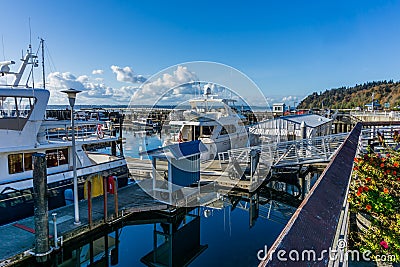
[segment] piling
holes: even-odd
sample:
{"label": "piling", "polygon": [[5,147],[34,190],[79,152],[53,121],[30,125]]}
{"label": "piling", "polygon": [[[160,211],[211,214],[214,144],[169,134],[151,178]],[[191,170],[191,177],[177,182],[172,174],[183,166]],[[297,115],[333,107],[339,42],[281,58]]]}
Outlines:
{"label": "piling", "polygon": [[123,156],[124,152],[123,154],[123,123],[125,115],[123,114],[119,116],[119,137],[118,139],[120,151],[120,155]]}
{"label": "piling", "polygon": [[91,229],[93,225],[92,214],[92,199],[91,184],[91,180],[89,180],[87,184],[87,188],[88,192],[87,197],[88,195],[88,216],[89,226]]}
{"label": "piling", "polygon": [[[116,150],[117,142],[119,141],[114,141],[116,142],[112,142],[111,145],[111,154],[114,156],[118,155],[117,154]],[[111,132],[111,135],[114,137],[116,137],[116,130],[114,127]]]}
{"label": "piling", "polygon": [[103,176],[103,199],[104,203],[103,201],[104,213],[104,222],[107,222],[107,216],[108,218],[107,209],[108,202],[107,199],[107,194],[108,180],[106,176]]}
{"label": "piling", "polygon": [[37,262],[45,262],[48,260],[49,244],[48,210],[47,183],[47,172],[46,155],[42,153],[35,153],[32,155],[34,164],[33,171],[33,189],[34,211],[35,237],[35,254]]}
{"label": "piling", "polygon": [[117,177],[114,176],[113,178],[114,190],[114,202],[115,216],[118,217],[118,184]]}

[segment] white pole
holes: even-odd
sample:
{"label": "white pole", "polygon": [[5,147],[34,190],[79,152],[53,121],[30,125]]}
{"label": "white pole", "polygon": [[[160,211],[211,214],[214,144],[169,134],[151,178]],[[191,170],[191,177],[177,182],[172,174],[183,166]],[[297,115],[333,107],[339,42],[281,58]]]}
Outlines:
{"label": "white pole", "polygon": [[76,161],[76,152],[75,135],[74,114],[74,105],[71,105],[71,117],[72,137],[72,151],[73,177],[73,185],[74,205],[74,214],[75,218],[74,223],[75,225],[79,225],[81,224],[79,216],[79,212],[78,191],[78,182],[77,178]]}

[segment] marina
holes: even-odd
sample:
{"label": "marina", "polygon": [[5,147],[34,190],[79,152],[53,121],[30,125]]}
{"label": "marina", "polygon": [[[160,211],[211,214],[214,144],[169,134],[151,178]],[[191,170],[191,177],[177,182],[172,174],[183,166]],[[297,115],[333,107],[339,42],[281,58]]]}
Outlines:
{"label": "marina", "polygon": [[[152,165],[150,160],[142,159],[127,158],[127,164],[133,177],[137,177],[137,183],[118,189],[118,202],[119,212],[116,216],[115,209],[114,195],[108,194],[107,213],[109,218],[104,221],[104,197],[100,196],[93,199],[92,214],[92,226],[89,225],[88,206],[87,200],[80,201],[80,210],[82,225],[78,227],[74,226],[72,213],[74,208],[70,205],[50,212],[48,214],[57,213],[58,236],[62,238],[63,246],[70,247],[65,244],[74,244],[84,236],[91,236],[102,228],[113,229],[113,225],[126,225],[122,222],[136,220],[132,217],[151,217],[153,213],[161,212],[166,216],[172,216],[181,209],[174,209],[167,203],[156,200],[143,190],[144,186],[140,186],[141,182],[146,183],[151,179]],[[225,186],[223,182],[214,187],[210,195],[210,187],[202,187],[204,196],[208,197],[207,204],[195,209],[200,209],[201,217],[206,216],[205,214],[217,212],[222,208],[230,206],[231,213],[234,208],[247,212],[249,226],[256,224],[258,217],[280,222],[282,228],[306,195],[307,191],[311,188],[314,180],[308,174],[306,182],[295,179],[294,181],[284,180],[269,181],[268,185],[262,185],[252,192],[248,187],[241,188],[239,185],[235,190],[231,190],[232,184]],[[34,240],[33,227],[33,217],[1,227],[2,231],[15,234],[13,235],[22,242],[14,244],[19,246],[20,251],[17,256],[16,250],[4,243],[3,257],[14,256],[2,261],[4,265],[13,258],[13,263],[29,261],[32,240]],[[54,227],[52,228],[52,216],[49,216],[49,234],[54,237]],[[288,214],[281,209],[287,205],[292,208]],[[146,144],[146,135],[142,136],[138,135],[143,143]],[[201,176],[206,182],[208,179],[205,171]],[[148,175],[136,175],[141,172]],[[146,219],[138,224],[148,221]],[[271,209],[276,211],[271,213]]]}
{"label": "marina", "polygon": [[[234,3],[222,0],[211,3],[176,3],[172,1],[80,1],[54,1],[51,5],[42,0],[30,1],[23,0],[17,5],[13,1],[2,2],[2,57],[0,61],[0,239],[0,267],[73,267],[146,266],[150,267],[257,266],[397,267],[400,263],[400,93],[398,45],[400,41],[397,26],[400,4],[395,1],[368,1],[361,3],[284,3],[269,1]],[[28,42],[27,46],[20,54],[21,43]]]}

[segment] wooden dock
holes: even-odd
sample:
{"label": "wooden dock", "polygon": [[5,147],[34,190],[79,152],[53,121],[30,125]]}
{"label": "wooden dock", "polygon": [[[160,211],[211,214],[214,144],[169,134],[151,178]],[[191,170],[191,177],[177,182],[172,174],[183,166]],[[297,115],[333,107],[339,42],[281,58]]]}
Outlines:
{"label": "wooden dock", "polygon": [[[115,213],[114,199],[114,195],[108,194],[107,209],[108,216],[106,222],[104,219],[104,200],[102,195],[92,200],[92,226],[89,225],[88,208],[88,200],[83,200],[79,202],[80,218],[82,224],[78,226],[74,225],[74,206],[70,205],[59,208],[55,210],[49,211],[49,227],[50,239],[54,238],[54,228],[52,218],[52,213],[57,213],[57,222],[58,236],[61,237],[64,243],[80,238],[106,225],[113,225],[135,214],[148,211],[161,210],[167,211],[168,206],[155,200],[144,192],[138,184],[132,184],[118,190],[118,214]],[[31,252],[34,246],[35,240],[34,217],[30,217],[7,225],[0,226],[0,236],[3,237],[0,246],[0,266],[9,266],[26,259],[32,256]],[[55,243],[52,239],[51,244]]]}

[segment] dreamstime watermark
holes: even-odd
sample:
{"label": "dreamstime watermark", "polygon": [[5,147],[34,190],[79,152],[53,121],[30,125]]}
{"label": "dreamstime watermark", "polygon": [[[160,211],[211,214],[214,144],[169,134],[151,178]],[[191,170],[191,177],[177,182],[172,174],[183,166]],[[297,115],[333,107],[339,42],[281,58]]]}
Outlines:
{"label": "dreamstime watermark", "polygon": [[[257,256],[258,260],[263,261],[267,260],[268,256],[272,260],[276,256],[277,261],[285,262],[289,261],[296,262],[320,262],[326,260],[327,258],[331,261],[341,261],[341,262],[350,260],[353,261],[371,261],[372,252],[368,250],[361,252],[357,250],[351,250],[347,249],[347,243],[344,239],[340,239],[336,249],[331,248],[327,249],[317,252],[316,250],[310,249],[299,250],[293,249],[289,251],[283,249],[277,250],[279,251],[274,250],[269,252],[267,246],[257,252]],[[380,255],[375,255],[375,260],[383,262],[394,262],[396,259],[396,255],[389,255],[384,254]]]}

